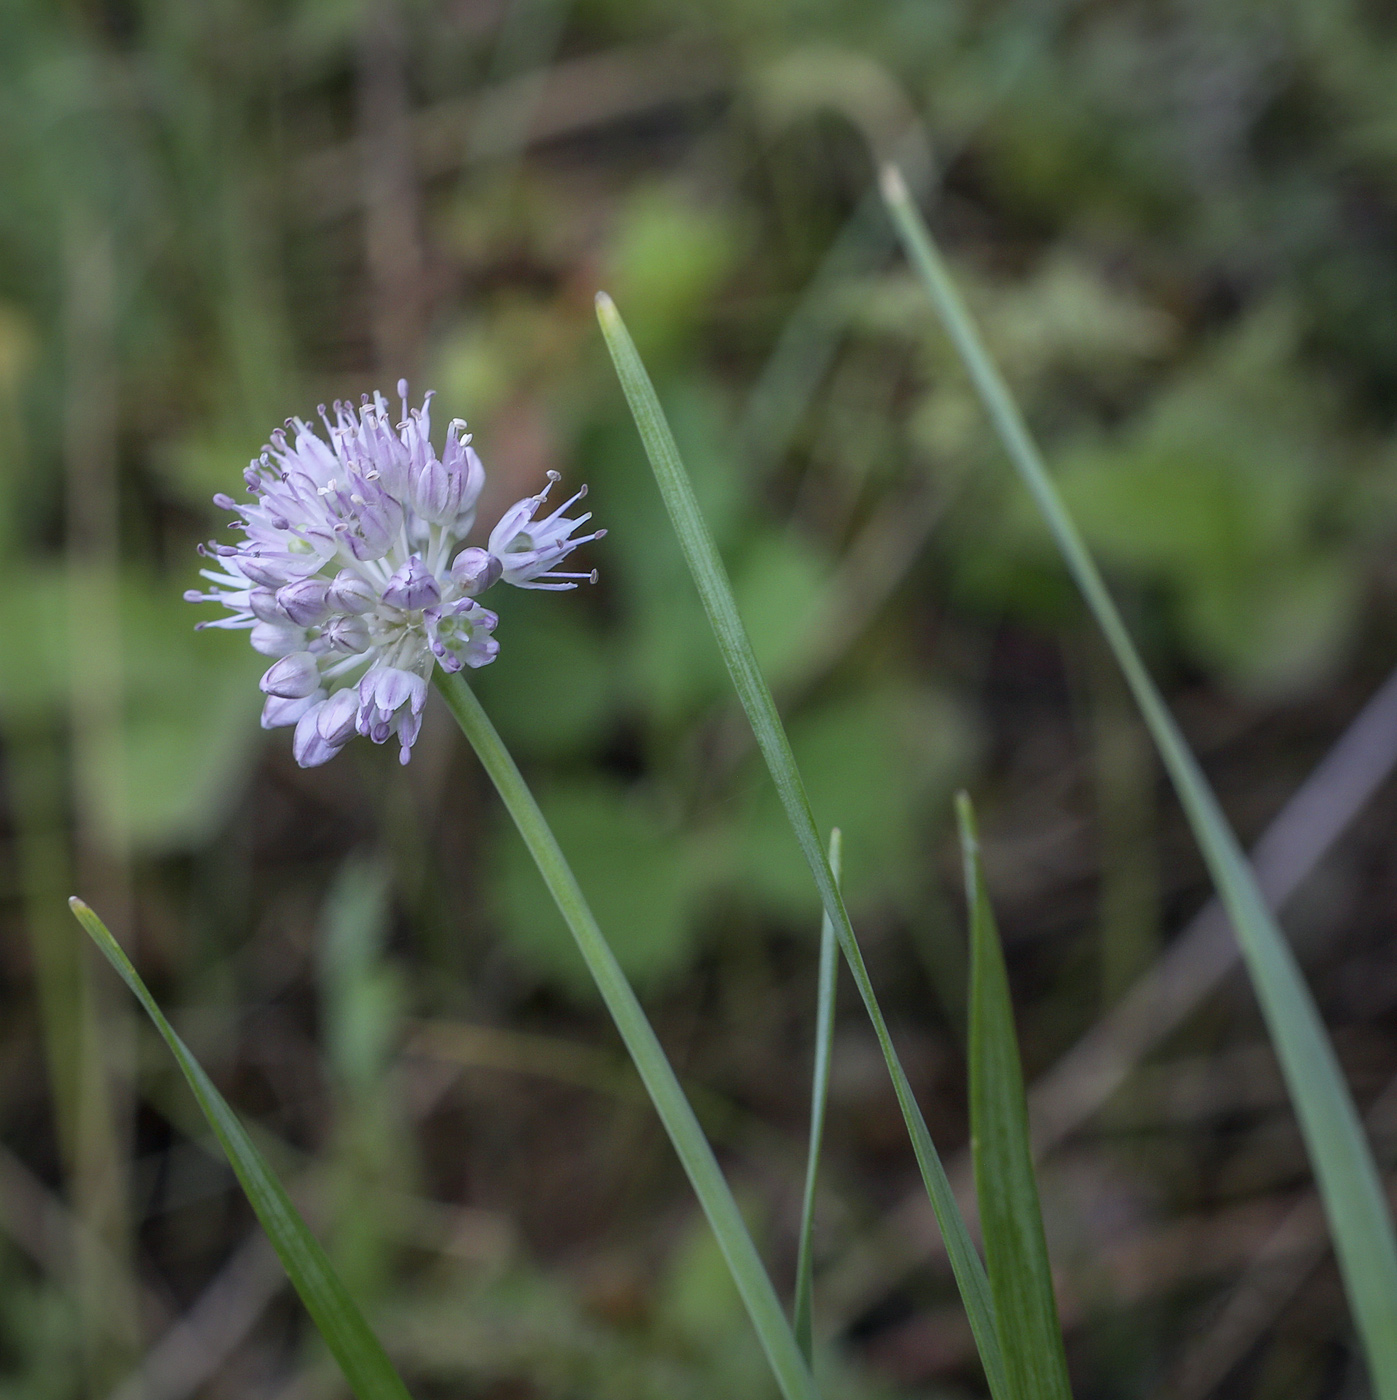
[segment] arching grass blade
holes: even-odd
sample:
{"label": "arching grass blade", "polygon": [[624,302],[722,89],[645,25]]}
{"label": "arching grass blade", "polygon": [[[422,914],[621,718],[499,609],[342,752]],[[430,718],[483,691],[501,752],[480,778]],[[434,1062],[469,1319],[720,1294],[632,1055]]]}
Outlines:
{"label": "arching grass blade", "polygon": [[436,671],[436,684],[496,787],[569,928],[622,1037],[705,1212],[784,1396],[789,1400],[815,1400],[810,1373],[728,1185],[688,1101],[641,1006],[605,938],[547,821],[495,728],[463,676]]}
{"label": "arching grass blade", "polygon": [[1116,657],[1168,771],[1236,933],[1295,1107],[1328,1219],[1342,1276],[1370,1367],[1374,1391],[1384,1400],[1397,1400],[1397,1243],[1381,1183],[1352,1099],[1317,1010],[1290,947],[1263,898],[1243,852],[1193,754],[1146,669],[1004,381],[988,353],[899,174],[889,168],[883,182],[885,199],[905,246],[1011,460],[1035,500],[1067,566]]}
{"label": "arching grass blade", "polygon": [[968,796],[959,794],[957,805],[971,933],[969,1072],[972,1152],[982,1239],[1009,1388],[1014,1400],[1072,1400],[1032,1160],[1024,1086],[1005,964],[981,864],[973,813]]}
{"label": "arching grass blade", "polygon": [[600,324],[666,507],[726,665],[815,883],[879,1042],[939,1226],[995,1400],[1006,1400],[1003,1367],[984,1266],[966,1227],[940,1159],[894,1047],[815,824],[808,798],[769,688],[758,667],[750,640],[738,613],[731,585],[647,372],[611,298],[599,292],[596,303]]}
{"label": "arching grass blade", "polygon": [[388,1357],[280,1183],[234,1113],[163,1014],[121,947],[91,908],[76,897],[69,902],[76,917],[146,1011],[175,1058],[293,1284],[358,1400],[408,1400],[408,1392]]}
{"label": "arching grass blade", "polygon": [[[817,1014],[808,1153],[799,1242],[793,1321],[795,1336],[808,1365],[813,1365],[813,1268],[812,1245],[817,1179],[827,1101],[836,1002],[838,948],[829,914],[822,914],[820,939]],[[841,879],[842,839],[839,828],[831,831],[828,858],[836,883]]]}

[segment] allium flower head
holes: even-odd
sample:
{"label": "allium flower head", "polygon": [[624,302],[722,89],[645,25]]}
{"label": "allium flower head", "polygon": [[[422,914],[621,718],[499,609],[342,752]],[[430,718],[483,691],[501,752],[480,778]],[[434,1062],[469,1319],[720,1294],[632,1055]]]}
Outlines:
{"label": "allium flower head", "polygon": [[463,420],[451,421],[440,459],[430,443],[430,392],[420,408],[408,410],[406,381],[399,381],[403,420],[394,428],[383,395],[318,410],[329,442],[301,419],[289,419],[243,474],[252,501],[242,504],[220,493],[214,503],[239,517],[229,526],[246,536],[241,544],[200,546],[219,566],[200,571],[212,588],[185,592],[188,602],[219,602],[231,615],[198,626],[250,629],[252,646],[274,660],[262,679],[264,728],[295,726],[293,753],[303,767],[327,762],[356,732],[380,744],[396,736],[404,764],[418,735],[431,670],[439,663],[448,673],[489,664],[497,655],[496,616],[475,599],[500,579],[520,588],[566,589],[597,576],[555,568],[577,547],[604,536],[605,530],[576,535],[591,515],[565,516],[587,488],[543,519],[535,519],[559,475],[551,472],[543,491],[510,507],[491,532],[485,549],[465,546],[485,477]]}

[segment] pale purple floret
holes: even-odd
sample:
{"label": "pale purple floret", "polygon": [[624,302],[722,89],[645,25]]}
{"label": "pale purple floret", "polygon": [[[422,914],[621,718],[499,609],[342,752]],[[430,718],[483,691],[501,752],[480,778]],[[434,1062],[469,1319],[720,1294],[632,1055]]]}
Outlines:
{"label": "pale purple floret", "polygon": [[211,588],[185,592],[189,602],[219,602],[230,615],[198,626],[249,629],[252,647],[272,661],[262,679],[264,728],[294,726],[293,754],[302,767],[326,763],[356,732],[380,744],[396,736],[404,764],[420,729],[429,676],[438,663],[448,673],[488,665],[498,653],[495,615],[475,599],[500,579],[520,588],[566,589],[596,574],[560,572],[555,566],[579,546],[601,538],[606,531],[574,536],[591,515],[565,516],[586,489],[542,520],[534,518],[559,476],[551,471],[545,490],[512,506],[490,534],[486,548],[464,546],[486,478],[462,419],[450,423],[440,459],[430,443],[430,392],[418,409],[408,409],[406,382],[399,381],[403,419],[393,428],[383,395],[318,410],[326,437],[301,419],[288,420],[243,475],[252,500],[241,503],[220,492],[214,504],[239,516],[230,527],[244,535],[240,544],[200,547],[215,566],[201,571]]}
{"label": "pale purple floret", "polygon": [[579,546],[604,537],[606,530],[600,530],[585,536],[571,539],[572,533],[592,517],[589,511],[573,519],[565,516],[565,512],[588,493],[585,484],[573,497],[542,520],[535,520],[534,516],[560,478],[557,472],[548,472],[548,485],[538,495],[524,499],[507,510],[489,536],[488,553],[500,561],[504,581],[523,588],[558,590],[574,588],[580,580],[595,582],[595,571],[584,573],[557,572],[553,567]]}

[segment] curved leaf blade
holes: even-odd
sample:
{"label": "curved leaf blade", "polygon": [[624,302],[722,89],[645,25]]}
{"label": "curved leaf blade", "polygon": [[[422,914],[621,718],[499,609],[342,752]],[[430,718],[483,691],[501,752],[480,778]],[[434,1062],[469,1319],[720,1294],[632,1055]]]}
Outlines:
{"label": "curved leaf blade", "polygon": [[956,801],[971,929],[970,1033],[969,1042],[971,1141],[982,1238],[1010,1391],[1015,1400],[1072,1400],[1032,1160],[1025,1093],[1005,962],[981,864],[973,811],[964,792]]}
{"label": "curved leaf blade", "polygon": [[409,1394],[387,1355],[272,1170],[232,1110],[170,1024],[125,953],[95,912],[79,898],[68,901],[77,919],[143,1007],[176,1060],[292,1282],[358,1400],[409,1400]]}
{"label": "curved leaf blade", "polygon": [[890,1035],[823,846],[787,736],[739,614],[727,573],[700,508],[654,388],[613,300],[602,291],[596,299],[599,322],[673,526],[731,678],[755,736],[878,1039],[912,1143],[915,1156],[944,1241],[994,1399],[1006,1400],[1003,1362],[995,1329],[987,1276]]}
{"label": "curved leaf blade", "polygon": [[1013,465],[1041,511],[1065,563],[1113,651],[1169,773],[1237,937],[1294,1104],[1323,1201],[1345,1287],[1369,1363],[1375,1392],[1384,1400],[1397,1400],[1397,1241],[1379,1175],[1337,1058],[1292,950],[1263,897],[1241,847],[1183,735],[1145,667],[1008,388],[990,356],[899,173],[889,166],[883,174],[884,197],[903,243]]}
{"label": "curved leaf blade", "polygon": [[[831,1053],[836,1009],[838,947],[829,915],[823,913],[821,923],[816,1028],[809,1143],[799,1239],[793,1322],[796,1339],[809,1365],[813,1364],[813,1232],[817,1181],[828,1095]],[[836,882],[840,881],[842,861],[842,836],[838,827],[831,830],[828,857]]]}

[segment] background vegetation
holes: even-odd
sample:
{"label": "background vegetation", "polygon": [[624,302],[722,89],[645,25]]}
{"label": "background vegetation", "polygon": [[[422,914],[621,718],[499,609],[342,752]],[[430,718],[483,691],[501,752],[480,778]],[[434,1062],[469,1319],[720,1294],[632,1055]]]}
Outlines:
{"label": "background vegetation", "polygon": [[[594,591],[502,599],[501,655],[478,689],[522,762],[740,1189],[778,1278],[794,1268],[815,996],[817,901],[726,682],[594,323],[592,292],[613,293],[658,381],[824,823],[844,829],[844,889],[932,1130],[950,1160],[965,1138],[966,959],[950,792],[975,790],[1045,1157],[1042,1190],[1077,1395],[1348,1395],[1361,1381],[1298,1136],[1251,998],[1214,924],[1189,924],[1208,892],[1203,870],[1120,686],[907,269],[873,188],[874,156],[898,156],[923,198],[1079,518],[1243,837],[1256,838],[1327,752],[1329,778],[1272,844],[1272,879],[1384,1162],[1397,1160],[1397,958],[1390,945],[1392,795],[1366,800],[1397,759],[1397,702],[1352,730],[1397,641],[1397,120],[1397,34],[1380,8],[1335,0],[1114,3],[591,0],[12,2],[0,17],[0,1181],[0,1374],[15,1397],[333,1396],[339,1386],[172,1067],[67,915],[74,889],[102,911],[320,1230],[418,1396],[761,1396],[771,1385],[714,1245],[533,867],[444,711],[431,711],[410,770],[366,745],[311,773],[257,727],[259,661],[238,635],[193,632],[194,544],[223,526],[210,504],[284,416],[406,376],[472,425],[499,506],[562,470],[608,526]],[[973,1351],[870,1031],[852,1004],[836,1045],[815,1304],[831,1395],[979,1394]]]}

